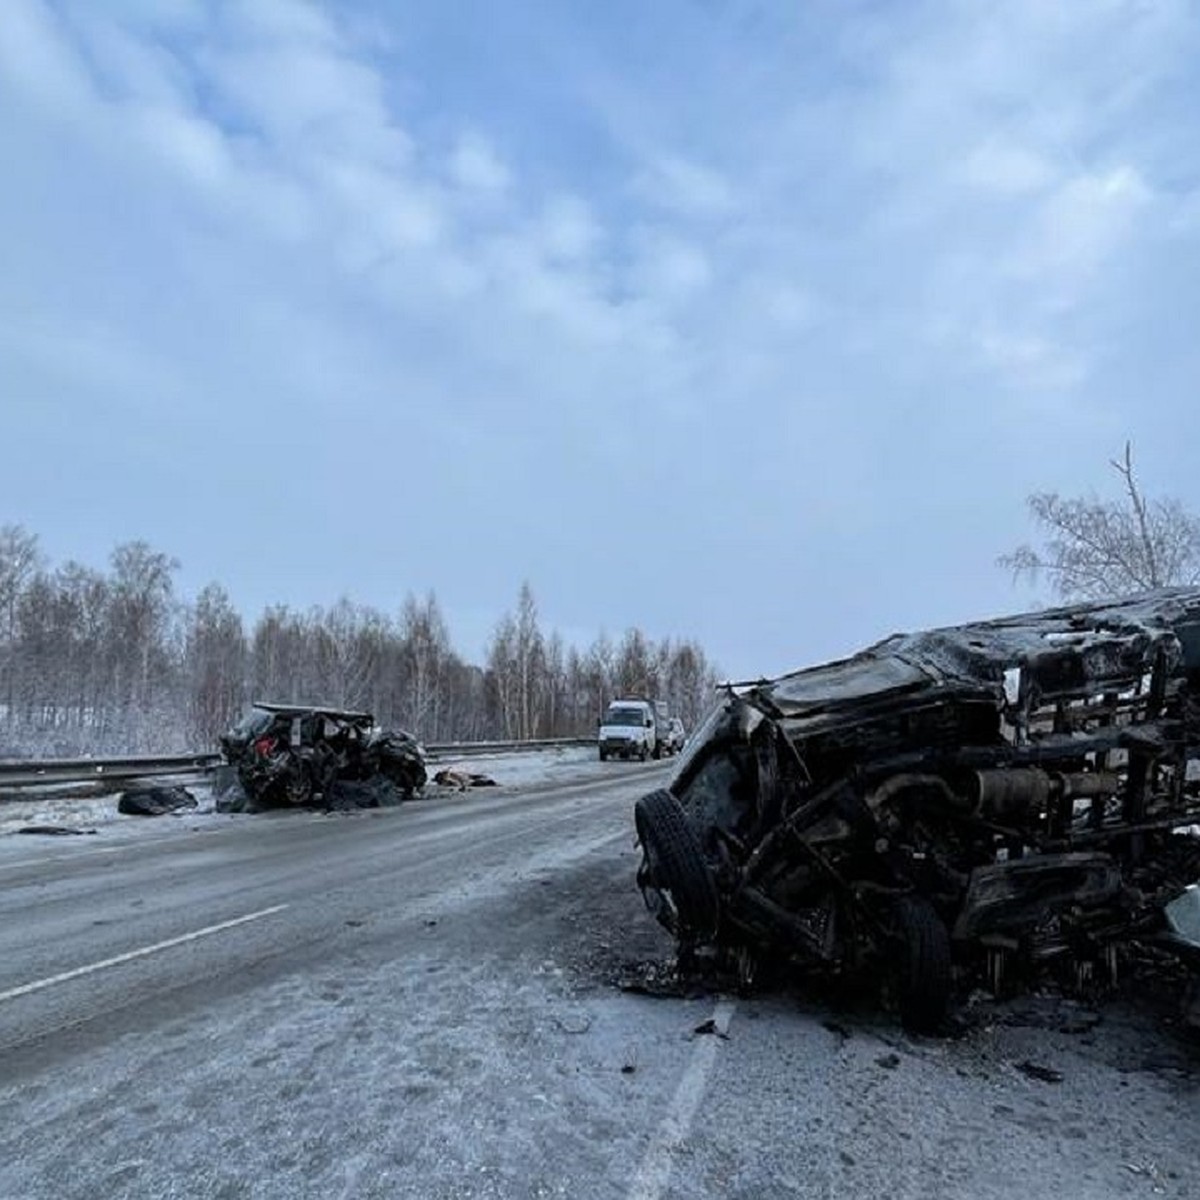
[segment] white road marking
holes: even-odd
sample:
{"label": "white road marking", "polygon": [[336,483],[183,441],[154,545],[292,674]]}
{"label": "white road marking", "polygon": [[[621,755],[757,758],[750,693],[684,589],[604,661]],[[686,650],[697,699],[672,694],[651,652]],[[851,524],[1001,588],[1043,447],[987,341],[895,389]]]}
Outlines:
{"label": "white road marking", "polygon": [[0,1003],[65,982],[215,934],[277,913],[287,908],[289,904],[280,904],[131,951],[0,992]]}
{"label": "white road marking", "polygon": [[[673,1164],[673,1156],[689,1133],[704,1094],[708,1078],[714,1064],[722,1038],[715,1036],[702,1036],[697,1039],[695,1052],[674,1094],[667,1115],[650,1145],[634,1178],[629,1194],[629,1200],[658,1200],[669,1182]],[[727,1030],[736,1007],[735,1001],[724,998],[718,1002],[712,1018],[716,1028],[722,1034]]]}

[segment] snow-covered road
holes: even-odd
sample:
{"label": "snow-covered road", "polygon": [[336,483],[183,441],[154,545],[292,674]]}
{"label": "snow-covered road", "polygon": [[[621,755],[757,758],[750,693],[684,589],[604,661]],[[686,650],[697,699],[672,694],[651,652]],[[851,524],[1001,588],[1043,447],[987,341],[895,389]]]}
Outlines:
{"label": "snow-covered road", "polygon": [[[32,826],[80,832],[103,829],[108,837],[145,836],[148,827],[165,821],[209,817],[226,820],[214,812],[213,799],[208,785],[184,783],[197,800],[197,808],[171,817],[150,819],[119,814],[117,810],[119,795],[62,797],[51,790],[41,795],[31,788],[26,796],[0,802],[0,839]],[[632,764],[600,764],[595,747],[578,746],[523,751],[513,751],[458,759],[444,755],[429,763],[430,782],[422,799],[435,799],[449,792],[432,783],[433,773],[446,768],[489,775],[502,791],[592,779],[610,779],[616,771],[629,770]]]}
{"label": "snow-covered road", "polygon": [[[651,998],[617,986],[670,951],[635,890],[631,804],[667,774],[664,765],[580,764],[588,778],[571,783],[527,783],[370,812],[114,821],[89,838],[0,838],[0,1196],[29,1200],[94,1197],[576,1197],[653,1200],[663,1197],[1087,1197],[1195,1196],[1200,1146],[1200,1055],[1146,1005],[1116,1003],[1095,1014],[1043,1000],[976,1010],[971,1032],[954,1042],[908,1038],[877,1012],[835,1010],[804,994]],[[717,1035],[694,1031],[712,1017]]]}

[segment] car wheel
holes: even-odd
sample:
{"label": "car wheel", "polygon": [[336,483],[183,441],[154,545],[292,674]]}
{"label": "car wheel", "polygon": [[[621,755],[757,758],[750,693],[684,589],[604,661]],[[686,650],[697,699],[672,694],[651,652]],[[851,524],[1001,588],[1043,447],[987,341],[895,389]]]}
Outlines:
{"label": "car wheel", "polygon": [[700,843],[682,807],[670,791],[659,789],[644,796],[635,804],[635,825],[644,856],[643,892],[652,888],[667,907],[665,922],[678,936],[705,939],[715,935],[719,913],[719,898],[713,876],[703,855]]}
{"label": "car wheel", "polygon": [[306,763],[297,763],[293,769],[288,771],[284,783],[284,792],[287,803],[293,806],[301,806],[309,804],[312,800],[314,791],[312,774]]}
{"label": "car wheel", "polygon": [[945,924],[930,902],[918,896],[906,896],[897,901],[894,912],[897,937],[895,970],[898,1002],[901,1019],[905,1027],[915,1032],[933,1032],[941,1025],[948,1011],[952,989],[950,937]]}

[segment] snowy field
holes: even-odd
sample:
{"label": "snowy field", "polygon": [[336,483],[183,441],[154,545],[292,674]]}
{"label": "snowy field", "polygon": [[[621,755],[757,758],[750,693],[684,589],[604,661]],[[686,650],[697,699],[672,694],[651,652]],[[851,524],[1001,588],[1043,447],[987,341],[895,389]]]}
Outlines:
{"label": "snowy field", "polygon": [[[38,796],[31,790],[26,798],[0,801],[0,839],[17,835],[22,842],[35,836],[19,832],[30,827],[89,835],[91,830],[109,835],[137,836],[137,831],[175,821],[204,821],[209,823],[253,818],[217,813],[209,785],[181,781],[199,802],[196,809],[158,818],[127,816],[117,812],[119,793],[89,797]],[[498,753],[484,756],[431,758],[428,764],[429,782],[418,804],[446,795],[458,795],[457,789],[440,787],[432,782],[434,774],[444,769],[486,775],[495,780],[498,787],[485,789],[480,793],[491,797],[509,791],[519,792],[592,778],[603,779],[637,770],[638,764],[617,762],[599,763],[595,746],[578,746]]]}

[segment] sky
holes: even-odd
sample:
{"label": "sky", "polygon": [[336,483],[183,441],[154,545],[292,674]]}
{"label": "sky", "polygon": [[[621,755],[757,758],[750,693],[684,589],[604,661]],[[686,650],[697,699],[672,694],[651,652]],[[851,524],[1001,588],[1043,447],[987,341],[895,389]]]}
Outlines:
{"label": "sky", "polygon": [[435,589],[460,652],[478,660],[491,628],[528,579],[545,622],[581,644],[636,624],[653,637],[696,637],[730,677],[758,677],[846,653],[892,632],[1026,609],[1043,597],[996,566],[996,556],[1033,537],[1024,500],[1032,490],[1117,494],[1109,462],[1131,438],[1145,490],[1200,509],[1194,417],[1200,412],[1200,4],[1187,0],[953,2],[693,0],[352,1],[2,0],[0,29],[0,519],[35,531],[48,558],[103,565],[114,544],[138,537],[178,557],[185,596],[218,579],[251,618],[266,604],[329,605],[343,595],[394,613],[407,593]]}

